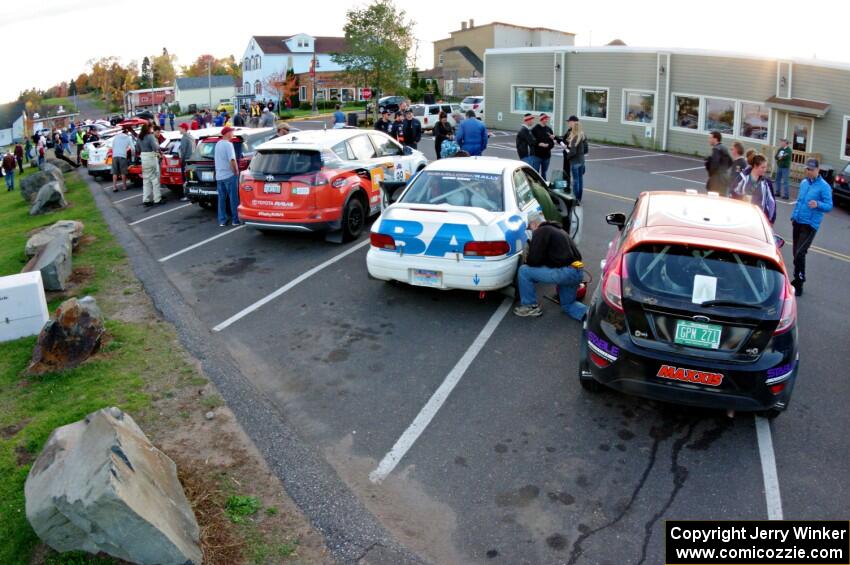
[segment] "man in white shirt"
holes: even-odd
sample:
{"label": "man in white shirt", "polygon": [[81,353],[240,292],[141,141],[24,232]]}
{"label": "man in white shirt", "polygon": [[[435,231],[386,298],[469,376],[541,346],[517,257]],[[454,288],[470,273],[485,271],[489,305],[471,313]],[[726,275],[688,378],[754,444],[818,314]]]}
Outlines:
{"label": "man in white shirt", "polygon": [[128,132],[128,128],[124,128],[121,132],[114,137],[112,141],[112,151],[113,157],[112,162],[113,192],[118,192],[117,182],[119,175],[122,179],[123,186],[122,190],[127,191],[127,179],[129,160],[132,155],[133,147],[133,140]]}
{"label": "man in white shirt", "polygon": [[[216,144],[214,152],[215,174],[218,196],[218,223],[220,227],[225,227],[229,219],[234,227],[241,224],[238,217],[238,176],[239,172],[234,148],[231,141],[234,129],[226,125],[221,131],[221,139]],[[230,207],[230,218],[228,218],[228,203]]]}

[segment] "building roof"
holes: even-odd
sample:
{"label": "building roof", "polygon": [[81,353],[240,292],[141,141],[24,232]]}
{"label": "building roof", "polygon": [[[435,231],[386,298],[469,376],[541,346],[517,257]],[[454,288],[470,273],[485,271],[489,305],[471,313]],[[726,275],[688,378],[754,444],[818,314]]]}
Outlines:
{"label": "building roof", "polygon": [[830,103],[812,100],[797,98],[784,98],[776,96],[772,96],[765,101],[769,106],[777,109],[822,117],[828,112],[831,106]]}
{"label": "building roof", "polygon": [[539,31],[559,33],[567,35],[575,36],[575,33],[543,27],[532,27],[522,26],[514,24],[495,21],[481,25],[477,25],[471,28],[461,29],[450,32],[451,34],[474,30],[482,27],[493,26],[501,26],[508,27],[530,31]]}
{"label": "building roof", "polygon": [[11,128],[14,122],[22,115],[25,105],[22,101],[16,101],[5,104],[0,104],[0,129],[6,129]]}
{"label": "building roof", "polygon": [[[289,36],[253,36],[253,38],[262,51],[267,55],[276,54],[288,54],[292,52],[284,42],[294,36]],[[347,51],[347,45],[345,37],[317,36],[312,38],[314,39],[316,53],[321,54],[339,53]]]}
{"label": "building roof", "polygon": [[236,79],[230,75],[212,75],[208,84],[208,77],[184,77],[176,79],[176,86],[181,90],[206,89],[210,86],[215,88],[222,87],[236,86]]}

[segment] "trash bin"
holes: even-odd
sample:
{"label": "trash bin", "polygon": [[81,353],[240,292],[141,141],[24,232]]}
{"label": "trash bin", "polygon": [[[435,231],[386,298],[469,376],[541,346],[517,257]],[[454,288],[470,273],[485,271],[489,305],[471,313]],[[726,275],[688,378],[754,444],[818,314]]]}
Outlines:
{"label": "trash bin", "polygon": [[829,165],[825,164],[821,164],[819,172],[820,176],[827,182],[830,187],[832,187],[834,183],[835,177],[835,173],[834,169]]}
{"label": "trash bin", "polygon": [[349,112],[347,115],[347,125],[355,127],[359,126],[358,125],[358,113],[356,112]]}

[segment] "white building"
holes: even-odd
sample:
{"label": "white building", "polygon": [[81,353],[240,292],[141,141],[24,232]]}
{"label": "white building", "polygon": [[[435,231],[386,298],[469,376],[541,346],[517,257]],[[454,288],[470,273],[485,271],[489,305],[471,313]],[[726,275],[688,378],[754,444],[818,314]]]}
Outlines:
{"label": "white building", "polygon": [[343,67],[334,63],[331,58],[331,54],[346,51],[345,37],[316,37],[306,34],[299,34],[290,36],[252,36],[244,53],[242,61],[243,81],[240,91],[242,95],[252,95],[258,99],[277,98],[278,92],[267,92],[266,82],[271,76],[284,76],[288,69],[293,69],[295,74],[309,73],[314,53],[316,58],[316,73],[343,71]]}
{"label": "white building", "polygon": [[23,140],[26,134],[24,130],[25,122],[24,104],[20,102],[14,102],[12,103],[0,105],[0,147],[11,145],[13,142]]}
{"label": "white building", "polygon": [[203,109],[209,107],[216,108],[221,103],[231,103],[236,94],[237,88],[235,79],[229,75],[218,75],[209,77],[194,77],[176,78],[175,101],[184,113],[191,104]]}

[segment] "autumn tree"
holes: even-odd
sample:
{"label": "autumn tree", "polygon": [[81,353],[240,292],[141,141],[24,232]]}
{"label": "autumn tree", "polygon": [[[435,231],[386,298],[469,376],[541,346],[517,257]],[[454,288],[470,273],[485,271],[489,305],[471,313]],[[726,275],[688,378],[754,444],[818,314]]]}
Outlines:
{"label": "autumn tree", "polygon": [[164,47],[162,55],[154,57],[151,61],[151,65],[153,76],[153,86],[156,87],[174,85],[177,73],[174,64],[177,56],[168,54]]}
{"label": "autumn tree", "polygon": [[191,65],[182,67],[182,75],[188,77],[202,77],[207,75],[208,71],[208,64],[210,74],[215,75],[229,75],[237,78],[241,78],[241,67],[236,61],[233,55],[222,58],[217,58],[210,54],[202,54]]}

